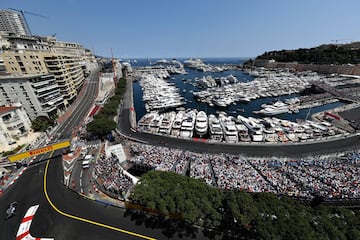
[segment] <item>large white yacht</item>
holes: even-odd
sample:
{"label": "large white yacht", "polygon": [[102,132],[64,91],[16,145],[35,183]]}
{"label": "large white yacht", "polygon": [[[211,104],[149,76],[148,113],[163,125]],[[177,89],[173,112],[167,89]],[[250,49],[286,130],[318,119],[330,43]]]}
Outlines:
{"label": "large white yacht", "polygon": [[164,115],[159,115],[157,112],[153,114],[155,115],[154,119],[150,122],[150,132],[153,133],[158,133],[160,126],[163,116]]}
{"label": "large white yacht", "polygon": [[183,121],[182,122],[180,130],[180,137],[186,138],[190,138],[194,135],[193,134],[196,118],[196,110],[192,109],[186,113]]}
{"label": "large white yacht", "polygon": [[150,125],[155,118],[157,117],[158,113],[156,112],[151,112],[146,114],[139,120],[138,125],[139,129],[142,131],[149,132],[151,131],[150,126]]}
{"label": "large white yacht", "polygon": [[204,65],[203,61],[201,59],[197,58],[191,58],[189,59],[188,59],[183,62],[185,67],[192,68],[198,68],[203,65]]}
{"label": "large white yacht", "polygon": [[267,107],[257,112],[259,114],[261,114],[267,116],[272,116],[281,114],[290,112],[288,107]]}
{"label": "large white yacht", "polygon": [[251,139],[248,133],[248,129],[239,118],[236,118],[235,121],[235,125],[238,132],[239,138],[239,142],[250,142],[251,140]]}
{"label": "large white yacht", "polygon": [[163,59],[161,59],[157,61],[152,65],[159,66],[160,69],[163,69],[172,74],[187,74],[182,63],[179,61],[175,59],[169,60]]}
{"label": "large white yacht", "polygon": [[208,118],[205,112],[203,111],[199,111],[196,116],[195,129],[196,133],[201,137],[207,133],[208,127]]}
{"label": "large white yacht", "polygon": [[219,120],[215,115],[211,114],[210,113],[208,120],[210,135],[210,137],[212,140],[221,141],[223,140],[223,131]]}
{"label": "large white yacht", "polygon": [[169,133],[170,135],[172,125],[176,115],[175,112],[167,112],[163,114],[163,117],[160,125],[159,132],[159,133],[168,135]]}
{"label": "large white yacht", "polygon": [[185,116],[185,112],[183,111],[178,111],[173,122],[171,130],[171,135],[177,137],[180,135],[180,130],[183,120]]}
{"label": "large white yacht", "polygon": [[251,117],[247,118],[244,117],[240,115],[238,115],[238,119],[240,119],[248,129],[253,142],[262,142],[264,138],[263,133],[263,125],[256,119]]}
{"label": "large white yacht", "polygon": [[258,111],[255,111],[255,113],[267,116],[272,116],[284,113],[288,113],[290,111],[289,106],[289,105],[279,100],[272,104],[262,104],[261,107],[264,108]]}
{"label": "large white yacht", "polygon": [[222,128],[224,133],[225,141],[228,143],[234,143],[238,142],[238,133],[235,125],[235,121],[233,120],[231,116],[227,116],[221,115],[219,117]]}

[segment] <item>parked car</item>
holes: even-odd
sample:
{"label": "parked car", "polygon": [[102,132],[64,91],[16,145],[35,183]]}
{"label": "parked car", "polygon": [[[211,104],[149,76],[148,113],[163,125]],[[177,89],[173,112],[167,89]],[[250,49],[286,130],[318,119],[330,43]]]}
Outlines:
{"label": "parked car", "polygon": [[10,203],[6,211],[6,215],[5,219],[8,219],[16,215],[16,209],[18,204],[17,202],[14,202]]}

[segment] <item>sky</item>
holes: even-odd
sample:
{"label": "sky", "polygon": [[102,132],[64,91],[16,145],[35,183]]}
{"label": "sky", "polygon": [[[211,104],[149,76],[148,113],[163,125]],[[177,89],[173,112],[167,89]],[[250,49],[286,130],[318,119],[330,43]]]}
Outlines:
{"label": "sky", "polygon": [[[48,36],[56,34],[56,39],[60,41],[77,42],[97,55],[110,57],[113,51],[114,57],[125,59],[130,58],[232,57],[255,57],[267,51],[315,47],[322,44],[360,41],[360,32],[359,28],[360,18],[360,0],[204,0],[63,0],[0,0],[0,9],[12,8],[26,11],[25,15],[33,35]],[[47,16],[43,18],[29,13]]]}

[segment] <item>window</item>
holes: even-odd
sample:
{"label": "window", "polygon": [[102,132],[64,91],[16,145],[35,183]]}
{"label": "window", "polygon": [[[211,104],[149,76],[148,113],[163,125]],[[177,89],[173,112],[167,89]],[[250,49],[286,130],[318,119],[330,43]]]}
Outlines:
{"label": "window", "polygon": [[11,118],[11,114],[7,114],[2,117],[3,121],[5,121],[5,122],[9,120]]}

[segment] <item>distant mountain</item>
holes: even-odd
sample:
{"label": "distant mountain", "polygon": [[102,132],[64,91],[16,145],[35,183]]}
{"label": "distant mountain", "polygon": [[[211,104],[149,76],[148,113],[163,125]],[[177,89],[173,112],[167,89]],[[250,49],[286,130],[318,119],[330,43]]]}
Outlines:
{"label": "distant mountain", "polygon": [[317,47],[305,49],[306,48],[302,48],[295,50],[286,50],[274,51],[266,52],[255,59],[260,60],[270,60],[272,59],[278,62],[294,62],[310,64],[360,64],[360,42],[353,42],[348,44],[327,44],[321,45]]}

